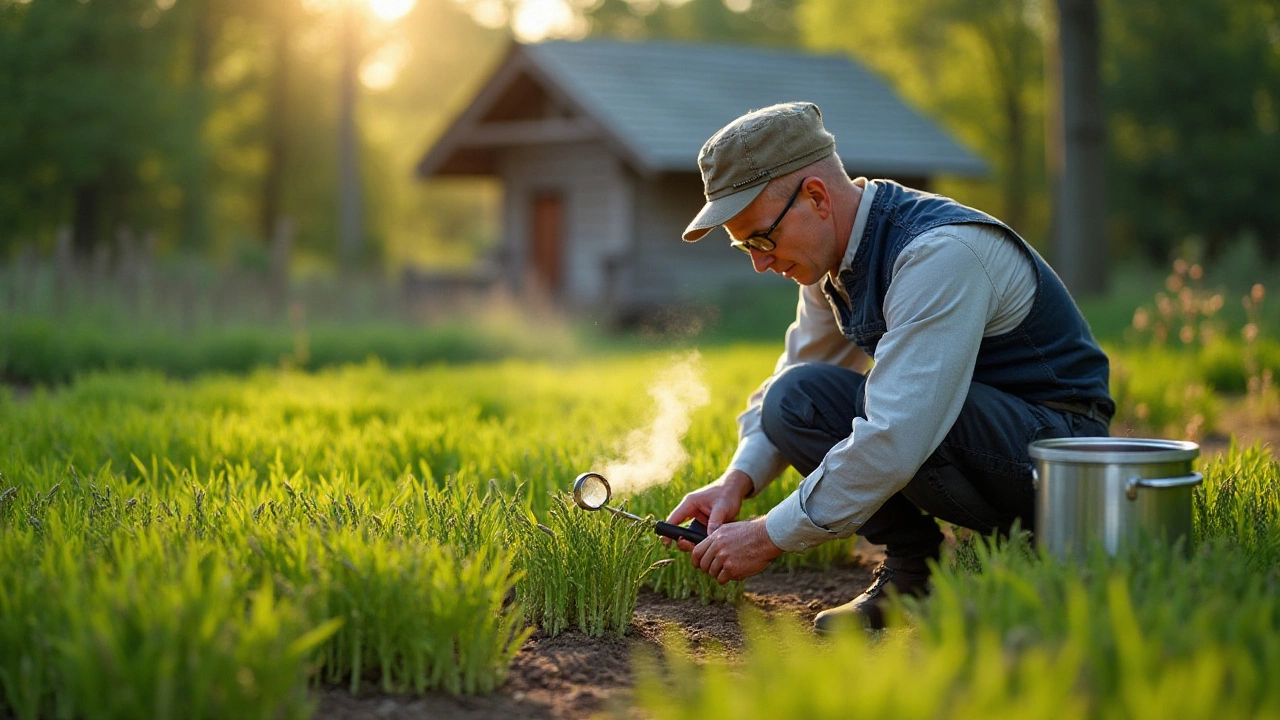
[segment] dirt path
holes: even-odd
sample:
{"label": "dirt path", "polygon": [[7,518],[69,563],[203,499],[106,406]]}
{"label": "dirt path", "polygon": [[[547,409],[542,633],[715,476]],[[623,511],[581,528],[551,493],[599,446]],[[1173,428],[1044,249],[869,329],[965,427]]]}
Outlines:
{"label": "dirt path", "polygon": [[437,693],[420,696],[390,696],[373,693],[353,699],[344,688],[322,688],[315,693],[319,703],[317,720],[350,720],[369,718],[398,720],[510,718],[521,720],[548,719],[580,720],[602,712],[627,707],[634,678],[630,661],[635,646],[658,647],[667,628],[678,627],[695,656],[737,651],[743,642],[738,613],[742,607],[753,607],[769,615],[787,613],[808,622],[820,611],[849,601],[869,585],[871,568],[880,560],[874,548],[864,547],[855,561],[826,570],[768,571],[746,581],[744,599],[737,605],[719,604],[703,605],[694,600],[674,600],[648,590],[641,591],[631,628],[625,638],[589,639],[577,632],[567,632],[553,638],[538,634],[528,640],[513,663],[506,685],[489,696],[456,698]]}

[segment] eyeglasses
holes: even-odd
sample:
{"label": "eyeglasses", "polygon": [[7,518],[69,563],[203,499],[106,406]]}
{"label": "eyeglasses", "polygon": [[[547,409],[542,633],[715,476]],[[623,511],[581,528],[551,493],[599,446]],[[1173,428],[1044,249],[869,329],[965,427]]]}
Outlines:
{"label": "eyeglasses", "polygon": [[753,250],[760,252],[772,252],[776,247],[776,243],[771,237],[771,233],[775,230],[792,206],[804,184],[804,179],[793,193],[781,213],[768,229],[764,233],[751,235],[740,241],[732,241],[730,246],[749,254]]}

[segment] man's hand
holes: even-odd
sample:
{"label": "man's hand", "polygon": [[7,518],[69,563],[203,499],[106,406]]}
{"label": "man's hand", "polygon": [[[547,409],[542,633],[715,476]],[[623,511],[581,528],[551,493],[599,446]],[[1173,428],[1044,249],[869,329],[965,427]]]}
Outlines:
{"label": "man's hand", "polygon": [[706,573],[722,585],[731,580],[742,580],[763,570],[773,560],[784,552],[773,543],[766,530],[764,517],[742,522],[731,522],[722,526],[691,550],[691,563]]}
{"label": "man's hand", "polygon": [[[715,532],[722,524],[735,520],[741,509],[742,501],[753,489],[752,479],[742,471],[730,470],[714,482],[696,491],[689,493],[667,518],[667,522],[678,525],[689,519],[697,519],[707,526],[709,534]],[[677,546],[687,553],[693,549],[693,544],[685,540],[680,540]],[[665,537],[663,543],[670,543]]]}

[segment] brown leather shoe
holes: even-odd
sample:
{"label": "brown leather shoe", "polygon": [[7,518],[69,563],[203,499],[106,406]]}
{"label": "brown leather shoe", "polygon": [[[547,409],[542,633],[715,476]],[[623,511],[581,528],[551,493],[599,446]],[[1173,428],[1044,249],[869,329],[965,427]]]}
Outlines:
{"label": "brown leather shoe", "polygon": [[826,634],[845,624],[878,630],[885,626],[885,615],[884,606],[896,595],[923,597],[929,593],[929,574],[927,566],[921,564],[909,570],[902,567],[893,567],[893,558],[873,570],[873,582],[862,594],[848,603],[819,613],[815,619],[815,630],[820,634]]}

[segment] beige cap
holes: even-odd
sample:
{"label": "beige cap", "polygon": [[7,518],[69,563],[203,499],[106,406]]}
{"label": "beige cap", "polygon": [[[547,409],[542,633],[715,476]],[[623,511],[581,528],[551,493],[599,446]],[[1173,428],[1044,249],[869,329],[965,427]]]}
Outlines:
{"label": "beige cap", "polygon": [[697,241],[713,228],[730,220],[742,211],[762,192],[769,181],[806,166],[835,152],[835,138],[823,127],[820,110],[814,103],[795,102],[770,106],[741,116],[714,134],[703,146],[698,158],[707,202],[683,233],[683,240],[690,242]]}

